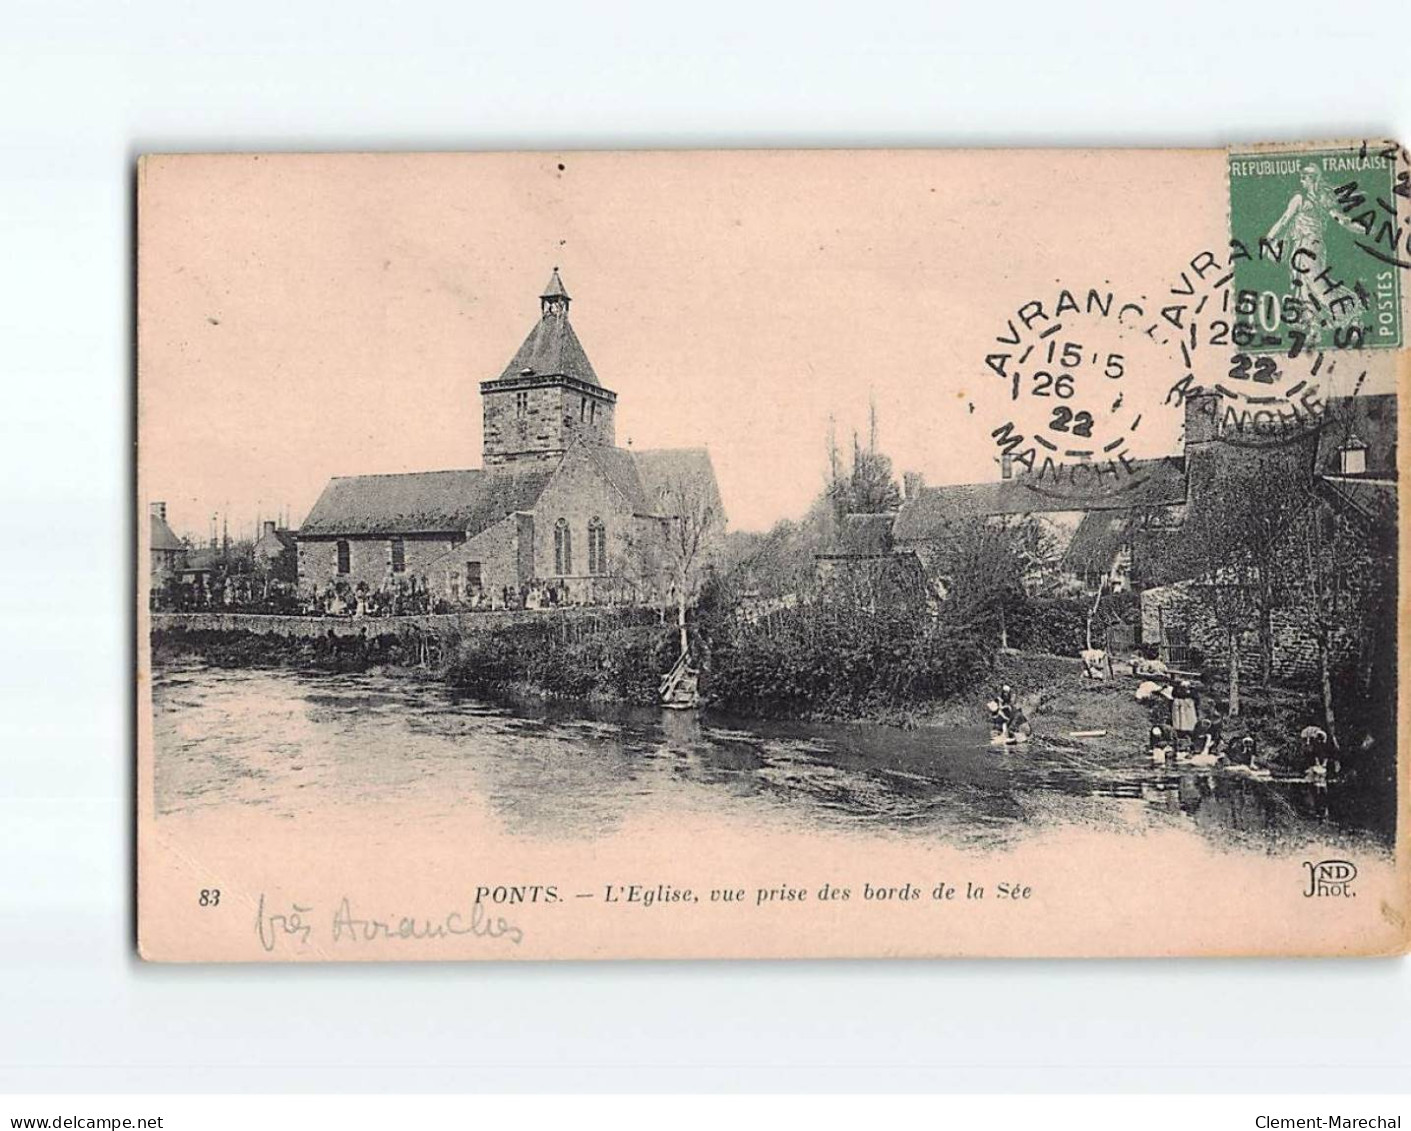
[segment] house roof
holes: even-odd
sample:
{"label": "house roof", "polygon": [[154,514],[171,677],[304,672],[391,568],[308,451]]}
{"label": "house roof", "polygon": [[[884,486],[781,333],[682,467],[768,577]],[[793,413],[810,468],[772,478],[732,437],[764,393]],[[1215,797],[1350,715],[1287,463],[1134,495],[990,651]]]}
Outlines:
{"label": "house roof", "polygon": [[471,537],[517,511],[532,510],[554,472],[536,465],[532,470],[468,470],[341,477],[330,480],[299,531],[299,537],[343,535],[382,535],[424,533],[464,533]]}
{"label": "house roof", "polygon": [[1063,567],[1075,573],[1104,572],[1110,568],[1117,553],[1127,539],[1131,517],[1127,511],[1096,510],[1085,513],[1063,554]]}
{"label": "house roof", "polygon": [[1394,393],[1362,396],[1327,398],[1325,414],[1319,436],[1316,463],[1317,471],[1324,475],[1341,475],[1340,450],[1348,446],[1365,446],[1365,478],[1396,478],[1397,398]]}
{"label": "house roof", "polygon": [[664,515],[672,509],[670,503],[662,501],[664,494],[674,485],[681,485],[692,491],[701,493],[710,504],[720,510],[720,500],[716,478],[709,452],[703,448],[675,448],[671,449],[628,449],[641,484],[645,513]]}
{"label": "house roof", "polygon": [[150,514],[150,549],[154,551],[177,551],[185,549],[185,545],[174,533],[166,521],[160,516],[156,514]]}
{"label": "house roof", "polygon": [[566,309],[561,308],[544,312],[498,379],[504,380],[525,376],[568,376],[595,385],[600,384],[591,364],[569,321]]}
{"label": "house roof", "polygon": [[944,527],[960,521],[991,516],[1102,510],[1119,511],[1183,504],[1186,500],[1185,462],[1180,456],[1129,462],[1130,473],[1083,476],[1083,484],[1057,483],[1033,473],[995,482],[921,488],[900,507],[893,534],[898,541],[922,540],[936,536]]}
{"label": "house roof", "polygon": [[892,532],[897,515],[893,512],[871,514],[848,514],[843,517],[837,536],[829,550],[820,556],[863,558],[884,556],[891,553],[893,545]]}
{"label": "house roof", "polygon": [[1373,482],[1361,477],[1333,476],[1323,476],[1320,481],[1336,501],[1352,507],[1366,518],[1379,523],[1395,523],[1397,516],[1397,484],[1385,481]]}
{"label": "house roof", "polygon": [[297,532],[283,528],[277,528],[271,532],[262,535],[255,543],[256,548],[263,546],[269,551],[273,551],[277,546],[280,550],[287,549],[295,549],[297,542]]}
{"label": "house roof", "polygon": [[184,568],[184,572],[196,572],[211,571],[220,567],[224,561],[223,551],[215,547],[206,547],[195,550],[188,554]]}

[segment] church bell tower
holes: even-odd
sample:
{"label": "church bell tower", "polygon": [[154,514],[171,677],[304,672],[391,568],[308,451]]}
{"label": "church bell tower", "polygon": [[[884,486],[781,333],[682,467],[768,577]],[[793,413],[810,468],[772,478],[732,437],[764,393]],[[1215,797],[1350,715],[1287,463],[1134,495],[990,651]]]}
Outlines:
{"label": "church bell tower", "polygon": [[615,445],[614,413],[617,394],[601,385],[569,320],[570,297],[555,266],[550,280],[540,296],[540,316],[522,345],[498,378],[480,383],[483,412],[483,463],[485,467],[557,462],[576,440],[607,446]]}

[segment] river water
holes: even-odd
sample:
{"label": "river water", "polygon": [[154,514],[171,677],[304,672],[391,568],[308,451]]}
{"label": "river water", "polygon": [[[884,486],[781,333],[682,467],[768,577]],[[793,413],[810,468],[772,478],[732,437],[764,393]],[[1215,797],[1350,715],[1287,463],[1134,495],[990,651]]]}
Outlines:
{"label": "river water", "polygon": [[1152,766],[1138,755],[1103,754],[1069,739],[1039,737],[1025,748],[992,748],[985,729],[767,723],[702,713],[507,705],[466,698],[439,684],[389,676],[218,669],[187,662],[154,672],[156,802],[159,815],[248,805],[285,819],[332,809],[404,803],[433,816],[472,803],[487,807],[511,834],[593,840],[640,813],[718,813],[791,829],[853,829],[872,835],[938,838],[963,846],[998,847],[1043,829],[1078,824],[1132,833],[1175,826],[1232,847],[1282,851],[1315,837],[1376,850],[1386,839],[1362,828],[1337,785],[1322,790],[1296,781],[1255,781],[1234,774]]}

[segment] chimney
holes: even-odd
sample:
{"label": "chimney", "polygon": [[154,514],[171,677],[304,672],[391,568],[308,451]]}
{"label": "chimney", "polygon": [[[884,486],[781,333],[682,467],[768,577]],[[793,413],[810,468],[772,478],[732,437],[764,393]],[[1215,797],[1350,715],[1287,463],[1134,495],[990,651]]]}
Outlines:
{"label": "chimney", "polygon": [[924,474],[914,471],[907,471],[903,475],[904,498],[909,501],[918,496],[924,487]]}
{"label": "chimney", "polygon": [[150,512],[152,516],[157,518],[164,522],[166,521],[166,503],[163,501],[154,501],[150,503]]}
{"label": "chimney", "polygon": [[1184,403],[1184,437],[1186,446],[1213,441],[1220,436],[1223,406],[1221,394],[1215,392],[1199,391],[1187,396]]}
{"label": "chimney", "polygon": [[265,520],[263,523],[263,536],[270,536],[275,533],[276,525],[275,520]]}
{"label": "chimney", "polygon": [[1011,453],[1006,451],[1001,455],[1001,476],[1003,480],[1009,480],[1013,478],[1013,462]]}

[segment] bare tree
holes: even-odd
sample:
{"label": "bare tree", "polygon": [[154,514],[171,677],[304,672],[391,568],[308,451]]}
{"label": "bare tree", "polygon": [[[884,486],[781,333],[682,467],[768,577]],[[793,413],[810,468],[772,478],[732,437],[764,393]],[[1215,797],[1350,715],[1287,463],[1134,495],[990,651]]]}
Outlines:
{"label": "bare tree", "polygon": [[1326,506],[1311,511],[1297,533],[1302,553],[1304,607],[1310,616],[1317,650],[1323,711],[1329,740],[1337,748],[1337,711],[1334,697],[1333,674],[1337,638],[1340,631],[1359,639],[1381,607],[1378,598],[1386,562],[1395,560],[1391,555],[1380,556],[1366,526],[1351,513]]}
{"label": "bare tree", "polygon": [[697,597],[719,535],[723,533],[723,518],[718,498],[706,483],[682,475],[667,481],[659,493],[659,508],[664,518],[664,534],[661,559],[669,579],[676,606],[682,656],[689,652],[686,622],[687,611]]}
{"label": "bare tree", "polygon": [[1179,535],[1178,554],[1196,581],[1192,591],[1211,620],[1222,629],[1228,651],[1230,714],[1238,714],[1241,676],[1239,640],[1245,631],[1255,630],[1259,643],[1261,685],[1268,686],[1273,678],[1274,649],[1273,612],[1290,599],[1302,581],[1303,555],[1297,552],[1295,535],[1316,505],[1301,449],[1280,444],[1263,451],[1240,450],[1213,478],[1209,497],[1188,518]]}
{"label": "bare tree", "polygon": [[1181,532],[1182,549],[1200,569],[1190,592],[1223,634],[1227,657],[1227,694],[1229,715],[1238,717],[1241,707],[1241,637],[1256,615],[1256,605],[1249,581],[1250,561],[1242,549],[1237,524],[1223,508],[1206,508],[1191,518]]}
{"label": "bare tree", "polygon": [[1043,544],[1042,533],[1032,520],[989,520],[978,518],[951,525],[940,538],[925,549],[926,565],[943,592],[942,608],[945,619],[961,628],[997,628],[1002,648],[1008,646],[1006,611],[1027,597],[1026,581],[1033,575]]}

